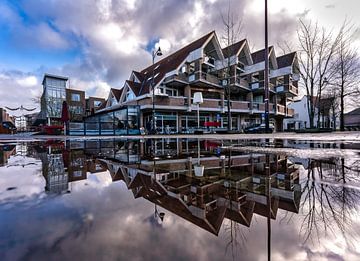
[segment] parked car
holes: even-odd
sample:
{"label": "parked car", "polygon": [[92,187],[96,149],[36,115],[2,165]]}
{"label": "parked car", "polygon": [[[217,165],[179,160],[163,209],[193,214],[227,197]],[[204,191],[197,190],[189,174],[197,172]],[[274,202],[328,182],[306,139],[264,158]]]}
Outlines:
{"label": "parked car", "polygon": [[[266,133],[266,131],[265,124],[260,124],[258,125],[252,126],[245,129],[244,132],[245,133],[249,133],[247,134],[254,133]],[[269,132],[272,133],[273,133],[273,132],[275,128],[273,124],[269,124],[269,130],[270,128]]]}

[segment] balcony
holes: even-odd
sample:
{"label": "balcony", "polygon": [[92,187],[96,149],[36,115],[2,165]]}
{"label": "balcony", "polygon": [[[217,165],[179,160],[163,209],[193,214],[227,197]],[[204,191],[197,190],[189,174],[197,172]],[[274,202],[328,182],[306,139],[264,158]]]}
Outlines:
{"label": "balcony", "polygon": [[[260,91],[264,91],[265,86],[264,81],[256,81],[258,82],[254,82],[250,83],[250,88],[253,92]],[[273,84],[269,82],[269,91],[274,92],[275,92],[275,89]]]}
{"label": "balcony", "polygon": [[169,76],[164,79],[163,83],[170,87],[179,87],[184,86],[188,84],[188,78],[185,74],[181,73],[182,74],[174,74]]}
{"label": "balcony", "polygon": [[286,110],[284,105],[277,104],[276,106],[277,108],[277,114],[280,115],[285,115],[285,112]]}
{"label": "balcony", "polygon": [[[235,89],[242,90],[247,92],[251,90],[248,82],[240,77],[238,76],[234,76],[230,78],[230,86],[234,87],[236,87],[232,89]],[[226,85],[226,82],[225,83]]]}
{"label": "balcony", "polygon": [[[171,96],[156,96],[154,100],[155,106],[155,108],[161,108],[168,107],[168,109],[176,109],[185,110],[187,109],[186,102],[186,98],[181,96],[177,97]],[[151,109],[152,107],[152,97],[148,97],[139,101],[138,103],[141,107],[141,109]]]}
{"label": "balcony", "polygon": [[231,101],[231,109],[234,110],[249,111],[249,110],[251,106],[250,107],[250,102],[244,101]]}
{"label": "balcony", "polygon": [[253,102],[251,106],[252,111],[253,110],[260,111],[265,111],[265,103],[259,103]]}
{"label": "balcony", "polygon": [[286,108],[286,116],[289,117],[293,117],[294,115],[294,109],[288,108]]}
{"label": "balcony", "polygon": [[284,85],[280,85],[276,86],[276,93],[291,94],[289,95],[297,96],[298,94],[298,88],[292,84],[282,84]]}
{"label": "balcony", "polygon": [[194,73],[190,75],[189,75],[188,79],[189,83],[191,83],[195,85],[206,87],[209,85],[211,85],[215,87],[220,87],[220,81],[217,76],[205,72],[199,71],[198,71]]}

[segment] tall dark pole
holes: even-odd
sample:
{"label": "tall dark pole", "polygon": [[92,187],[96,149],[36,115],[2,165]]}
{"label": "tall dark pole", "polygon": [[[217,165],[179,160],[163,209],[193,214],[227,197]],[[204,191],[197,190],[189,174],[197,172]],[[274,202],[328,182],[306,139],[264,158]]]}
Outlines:
{"label": "tall dark pole", "polygon": [[265,97],[265,125],[266,133],[270,133],[269,126],[269,59],[268,40],[268,9],[267,0],[265,0],[265,68],[264,77]]}
{"label": "tall dark pole", "polygon": [[266,154],[266,165],[265,169],[266,175],[266,187],[267,205],[268,210],[267,219],[267,247],[268,261],[272,260],[271,259],[271,213],[272,215],[271,206],[271,175],[270,170],[271,172],[270,165],[270,155],[268,154]]}
{"label": "tall dark pole", "polygon": [[162,54],[160,47],[156,50],[153,50],[152,53],[152,79],[151,83],[152,91],[152,128],[155,135],[156,133],[156,127],[155,110],[155,93],[154,84],[155,70],[154,66],[155,62],[155,57],[157,56],[161,56]]}
{"label": "tall dark pole", "polygon": [[155,54],[156,56],[155,51],[153,51],[152,56],[152,65],[153,69],[152,74],[152,80],[151,84],[152,88],[152,130],[154,133],[152,134],[156,134],[156,125],[155,120],[156,122],[155,115],[155,103],[154,99],[155,97],[154,80],[154,68]]}

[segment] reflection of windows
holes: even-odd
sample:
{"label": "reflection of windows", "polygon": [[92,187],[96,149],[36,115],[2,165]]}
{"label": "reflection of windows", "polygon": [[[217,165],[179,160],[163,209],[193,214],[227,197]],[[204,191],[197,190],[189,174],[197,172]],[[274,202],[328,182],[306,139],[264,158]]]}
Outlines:
{"label": "reflection of windows", "polygon": [[94,101],[94,107],[100,107],[102,103],[101,101]]}
{"label": "reflection of windows", "polygon": [[79,106],[69,106],[71,112],[75,114],[82,114],[83,112],[83,108]]}
{"label": "reflection of windows", "polygon": [[72,93],[71,96],[71,100],[74,101],[79,102],[80,100],[80,94]]}
{"label": "reflection of windows", "polygon": [[77,177],[75,178],[80,177],[82,176],[82,171],[80,170],[76,170],[78,171],[73,171],[73,177]]}

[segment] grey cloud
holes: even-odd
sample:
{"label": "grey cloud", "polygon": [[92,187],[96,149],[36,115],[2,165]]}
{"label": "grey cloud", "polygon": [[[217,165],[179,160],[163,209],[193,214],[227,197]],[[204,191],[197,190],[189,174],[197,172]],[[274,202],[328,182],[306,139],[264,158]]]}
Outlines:
{"label": "grey cloud", "polygon": [[335,4],[329,4],[324,6],[326,7],[324,8],[331,9],[335,8]]}
{"label": "grey cloud", "polygon": [[[219,38],[224,30],[221,21],[221,12],[226,12],[228,5],[228,0],[220,0],[213,2],[202,0],[162,0],[154,1],[140,0],[135,2],[135,8],[127,8],[127,1],[118,0],[98,1],[79,0],[75,1],[67,0],[59,1],[37,0],[23,1],[24,12],[32,19],[40,24],[45,18],[51,22],[52,33],[48,34],[51,40],[45,42],[55,47],[75,46],[81,52],[79,58],[70,64],[66,64],[60,68],[50,68],[46,66],[42,69],[67,75],[73,79],[92,84],[100,80],[106,82],[109,86],[121,87],[133,69],[140,70],[151,63],[151,56],[145,48],[151,39],[163,38],[171,43],[171,52],[207,33],[216,29]],[[244,12],[245,8],[253,1],[247,0],[242,1],[231,1],[231,10],[235,11],[243,21],[243,33],[239,38],[247,38],[257,49],[263,46],[263,17],[261,13]],[[274,44],[290,38],[296,30],[296,17],[283,10],[269,17],[270,25],[270,43]],[[109,25],[118,27],[119,32],[108,32],[104,29]],[[87,87],[88,90],[97,88],[93,85]],[[200,8],[202,14],[197,13]]]}

